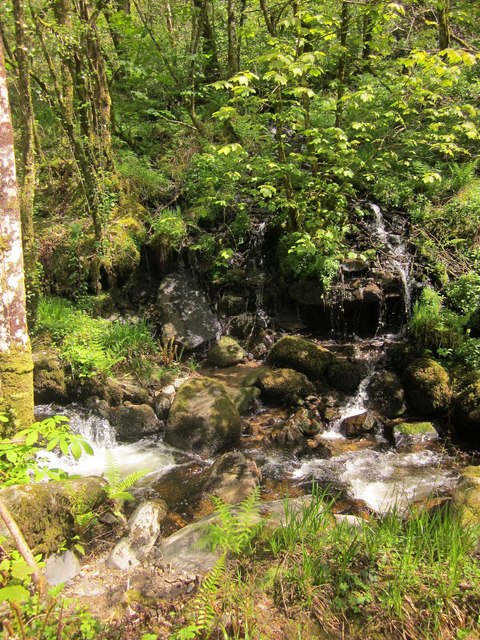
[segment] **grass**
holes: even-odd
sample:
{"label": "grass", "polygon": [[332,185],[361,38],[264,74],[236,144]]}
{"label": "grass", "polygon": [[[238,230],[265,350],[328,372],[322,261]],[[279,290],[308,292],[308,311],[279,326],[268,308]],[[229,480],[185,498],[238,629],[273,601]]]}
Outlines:
{"label": "grass", "polygon": [[[163,350],[154,340],[146,323],[141,321],[135,323],[115,321],[92,317],[66,300],[54,297],[45,297],[40,300],[35,330],[37,334],[49,334],[54,344],[59,348],[62,359],[70,365],[74,376],[78,378],[88,378],[97,375],[110,375],[114,373],[133,373],[139,377],[153,377],[159,369],[159,365],[165,368],[162,358]],[[168,364],[172,365],[177,364],[174,357]]]}
{"label": "grass", "polygon": [[[294,638],[334,638],[424,640],[474,639],[479,637],[480,566],[474,552],[480,530],[463,526],[458,515],[447,505],[430,510],[412,510],[406,517],[395,511],[353,524],[335,520],[332,500],[315,491],[311,499],[297,512],[289,501],[285,502],[285,525],[272,528],[268,523],[260,532],[255,542],[229,562],[224,571],[220,588],[209,595],[210,624],[198,637],[219,638],[275,638],[285,637],[265,628],[266,621],[275,619],[282,629],[307,618],[310,622]],[[188,627],[188,615],[181,621]]]}

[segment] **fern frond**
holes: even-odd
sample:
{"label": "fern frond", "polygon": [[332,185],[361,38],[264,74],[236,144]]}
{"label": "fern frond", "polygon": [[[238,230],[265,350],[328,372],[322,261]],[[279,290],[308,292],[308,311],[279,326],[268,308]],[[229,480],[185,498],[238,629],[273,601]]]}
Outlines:
{"label": "fern frond", "polygon": [[106,454],[106,458],[105,477],[108,483],[109,487],[113,488],[117,488],[121,480],[121,476],[117,461],[115,457],[111,451],[107,449]]}

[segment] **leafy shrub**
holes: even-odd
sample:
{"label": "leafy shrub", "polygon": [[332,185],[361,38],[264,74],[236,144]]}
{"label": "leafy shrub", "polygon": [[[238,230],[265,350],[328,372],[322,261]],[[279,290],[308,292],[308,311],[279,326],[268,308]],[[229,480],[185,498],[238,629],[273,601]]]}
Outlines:
{"label": "leafy shrub", "polygon": [[461,318],[453,312],[444,309],[442,295],[428,287],[423,290],[419,300],[415,303],[409,329],[410,336],[416,347],[421,351],[429,351],[435,354],[440,350],[454,350],[463,342],[463,323]]}
{"label": "leafy shrub", "polygon": [[70,364],[73,375],[79,378],[88,378],[97,374],[108,375],[121,363],[136,362],[140,357],[155,354],[156,345],[147,326],[144,322],[133,323],[125,322],[112,322],[99,318],[93,318],[83,311],[74,308],[72,304],[59,298],[42,298],[39,305],[36,329],[37,333],[45,332],[51,335],[54,342],[60,349],[62,359]]}
{"label": "leafy shrub", "polygon": [[457,311],[464,315],[470,314],[480,307],[480,275],[474,272],[470,272],[461,276],[446,287],[446,296],[450,305]]}
{"label": "leafy shrub", "polygon": [[159,216],[152,219],[151,224],[152,229],[151,234],[150,243],[154,245],[160,244],[169,249],[179,250],[186,236],[187,230],[187,226],[180,209],[178,208],[173,210],[165,209]]}

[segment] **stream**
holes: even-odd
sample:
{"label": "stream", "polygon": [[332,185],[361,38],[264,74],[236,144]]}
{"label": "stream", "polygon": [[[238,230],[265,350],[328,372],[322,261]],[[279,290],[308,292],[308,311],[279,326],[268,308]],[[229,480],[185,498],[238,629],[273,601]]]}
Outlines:
{"label": "stream", "polygon": [[[255,460],[262,473],[264,499],[275,499],[288,493],[294,495],[311,492],[312,482],[342,495],[347,509],[365,508],[382,513],[394,507],[401,510],[411,503],[426,500],[435,495],[447,494],[454,488],[457,478],[452,459],[438,441],[417,439],[413,444],[397,447],[383,435],[382,430],[354,439],[346,438],[340,431],[342,419],[363,413],[368,407],[368,384],[382,356],[386,343],[393,339],[390,335],[366,343],[362,341],[353,346],[366,363],[366,374],[355,395],[338,399],[337,416],[319,436],[321,443],[330,451],[330,458],[319,455],[315,450],[304,455],[299,455],[273,442],[270,436],[273,429],[281,426],[295,410],[260,405],[249,415],[243,417],[243,437],[237,449]],[[51,453],[46,454],[49,465],[79,475],[102,475],[112,463],[123,476],[143,468],[146,473],[135,489],[141,496],[158,496],[165,500],[171,511],[179,515],[183,524],[197,518],[203,479],[213,462],[176,449],[164,443],[161,436],[146,438],[134,443],[118,443],[113,427],[107,419],[77,404],[65,406],[37,406],[38,416],[61,414],[69,417],[72,430],[84,436],[93,445],[95,456],[83,455],[78,461]],[[218,378],[229,388],[239,387],[244,376],[262,363],[251,362],[224,369],[203,369],[200,374]]]}

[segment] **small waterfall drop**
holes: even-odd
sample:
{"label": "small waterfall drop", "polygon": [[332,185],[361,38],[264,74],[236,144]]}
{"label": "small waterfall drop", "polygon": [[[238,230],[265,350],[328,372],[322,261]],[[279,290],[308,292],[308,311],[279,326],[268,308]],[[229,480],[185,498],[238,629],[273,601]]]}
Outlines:
{"label": "small waterfall drop", "polygon": [[377,204],[370,203],[370,207],[374,215],[374,231],[376,239],[382,246],[386,264],[391,267],[393,271],[399,278],[402,284],[402,289],[405,315],[408,320],[411,315],[411,279],[412,259],[405,244],[400,237],[395,236],[397,242],[392,242],[392,238],[387,231],[382,210]]}
{"label": "small waterfall drop", "polygon": [[71,474],[86,475],[102,475],[108,466],[108,453],[123,477],[134,471],[145,469],[151,472],[156,472],[156,477],[179,465],[179,452],[164,444],[157,438],[148,438],[132,443],[118,443],[114,428],[107,418],[100,416],[97,412],[88,410],[75,403],[64,407],[52,405],[43,405],[36,407],[36,412],[40,419],[54,415],[63,415],[69,418],[70,427],[73,433],[83,436],[91,445],[94,451],[94,456],[83,453],[77,461],[71,456],[65,456],[56,451],[44,451],[39,454],[40,459],[46,461],[50,467],[61,469]]}

